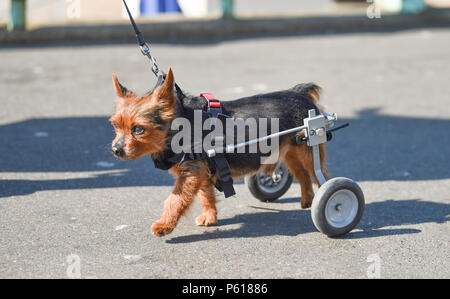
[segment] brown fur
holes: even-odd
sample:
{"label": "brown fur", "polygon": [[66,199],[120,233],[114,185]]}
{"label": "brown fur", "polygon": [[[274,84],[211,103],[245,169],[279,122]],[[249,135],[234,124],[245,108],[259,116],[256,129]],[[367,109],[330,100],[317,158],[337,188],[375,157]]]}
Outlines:
{"label": "brown fur", "polygon": [[[168,129],[153,121],[147,116],[156,110],[164,122],[170,122],[175,116],[175,108],[176,98],[174,92],[174,77],[171,69],[169,69],[164,85],[143,96],[139,96],[123,87],[113,74],[113,80],[118,99],[114,113],[110,120],[115,127],[116,135],[113,145],[122,138],[124,142],[124,156],[119,158],[126,160],[136,159],[147,154],[156,156],[165,149]],[[187,210],[197,195],[202,207],[202,214],[196,218],[196,224],[203,226],[214,225],[217,221],[216,201],[213,182],[217,181],[217,176],[211,177],[207,161],[187,161],[180,166],[176,165],[168,171],[176,178],[174,189],[164,203],[164,208],[161,218],[153,224],[151,229],[154,234],[158,236],[171,233],[176,226],[179,219]],[[256,172],[264,171],[270,174],[283,160],[287,165],[290,171],[300,183],[302,196],[301,207],[305,209],[311,207],[314,194],[311,177],[320,185],[314,171],[311,149],[305,145],[297,147],[290,142],[285,142],[280,146],[279,155],[279,161],[272,165],[262,165]],[[326,150],[324,144],[321,144],[320,151],[322,170],[326,179],[328,179],[328,173],[326,167]],[[234,179],[255,173],[249,173],[244,169],[231,168],[231,172]],[[308,92],[315,104],[319,101],[320,88],[316,87]],[[133,127],[138,125],[145,129],[145,134],[136,136],[131,133]]]}

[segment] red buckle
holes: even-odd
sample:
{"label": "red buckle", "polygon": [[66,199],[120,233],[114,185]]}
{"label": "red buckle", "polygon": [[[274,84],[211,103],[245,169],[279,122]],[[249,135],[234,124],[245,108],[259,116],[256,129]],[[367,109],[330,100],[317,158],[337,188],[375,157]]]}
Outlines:
{"label": "red buckle", "polygon": [[214,95],[210,93],[203,93],[199,96],[202,97],[206,99],[208,101],[209,107],[214,108],[220,108],[221,106],[220,101],[215,99]]}
{"label": "red buckle", "polygon": [[205,98],[207,101],[214,100],[215,98],[213,94],[209,93],[201,93],[200,96],[201,97]]}
{"label": "red buckle", "polygon": [[210,99],[209,104],[209,106],[212,108],[221,108],[221,105],[219,101],[217,100],[213,100],[211,101]]}

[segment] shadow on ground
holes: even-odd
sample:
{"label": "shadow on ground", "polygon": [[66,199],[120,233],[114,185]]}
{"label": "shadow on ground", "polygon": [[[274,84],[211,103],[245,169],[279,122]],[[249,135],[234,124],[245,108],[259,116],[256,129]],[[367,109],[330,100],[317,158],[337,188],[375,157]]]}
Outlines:
{"label": "shadow on ground", "polygon": [[[123,162],[116,159],[110,154],[110,144],[114,134],[107,117],[81,117],[79,118],[59,118],[33,119],[0,126],[0,150],[2,154],[0,158],[0,177],[4,172],[23,173],[39,173],[39,177],[31,179],[0,179],[0,197],[30,194],[36,191],[46,190],[84,189],[141,186],[170,186],[174,181],[168,173],[154,168],[153,163],[149,157],[130,162]],[[329,144],[329,168],[331,176],[344,176],[360,181],[407,180],[433,180],[449,178],[448,163],[448,154],[450,150],[450,143],[448,131],[450,119],[430,119],[383,115],[376,109],[362,110],[357,118],[340,120],[352,123],[349,128],[336,132],[333,139]],[[69,179],[47,179],[47,173],[69,173],[72,172],[86,172],[86,177]],[[96,171],[107,171],[100,174],[90,173]]]}
{"label": "shadow on ground", "polygon": [[[114,158],[111,153],[111,142],[115,136],[107,117],[78,117],[76,118],[61,118],[31,119],[26,121],[0,126],[0,135],[2,139],[0,146],[0,151],[11,153],[0,157],[0,177],[2,172],[29,173],[39,173],[39,177],[31,179],[17,180],[6,179],[0,180],[0,197],[30,194],[36,191],[45,190],[88,189],[136,186],[166,186],[174,184],[172,177],[166,172],[155,169],[149,156],[136,161],[124,162]],[[74,179],[47,179],[47,175],[53,172],[53,177],[70,177],[72,172],[86,172],[85,176],[76,175]]]}
{"label": "shadow on ground", "polygon": [[[317,232],[310,215],[310,211],[304,210],[281,210],[270,208],[252,207],[259,212],[237,215],[231,218],[219,220],[216,229],[200,234],[175,237],[166,241],[168,243],[188,243],[214,239],[239,238],[251,238],[284,235],[285,236],[295,236],[306,233]],[[367,204],[363,218],[354,231],[340,238],[348,239],[369,238],[392,235],[421,233],[420,229],[408,228],[390,228],[394,226],[401,226],[428,223],[444,223],[450,220],[450,204],[423,201],[418,199],[409,200],[389,200]],[[241,224],[239,228],[227,230],[226,225]],[[281,204],[292,201],[298,202],[298,198],[277,202]]]}

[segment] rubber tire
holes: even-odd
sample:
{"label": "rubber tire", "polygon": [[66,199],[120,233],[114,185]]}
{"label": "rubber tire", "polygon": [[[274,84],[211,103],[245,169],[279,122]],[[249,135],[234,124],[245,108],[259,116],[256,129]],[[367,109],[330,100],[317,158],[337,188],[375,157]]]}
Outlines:
{"label": "rubber tire", "polygon": [[269,193],[261,189],[258,182],[258,174],[254,175],[245,177],[245,183],[246,183],[249,190],[255,198],[256,198],[263,202],[272,202],[284,195],[288,190],[293,182],[293,178],[291,174],[289,172],[288,174],[288,178],[283,187],[278,191],[274,193]]}
{"label": "rubber tire", "polygon": [[[321,186],[315,195],[313,201],[311,211],[312,220],[317,229],[329,237],[336,237],[341,236],[351,231],[360,221],[364,211],[365,205],[364,195],[361,189],[357,184],[357,183],[350,179],[342,177],[338,177],[330,180]],[[347,189],[354,193],[358,201],[358,210],[355,217],[351,223],[344,227],[338,228],[331,225],[327,220],[325,214],[325,207],[332,194],[334,194],[337,190]]]}

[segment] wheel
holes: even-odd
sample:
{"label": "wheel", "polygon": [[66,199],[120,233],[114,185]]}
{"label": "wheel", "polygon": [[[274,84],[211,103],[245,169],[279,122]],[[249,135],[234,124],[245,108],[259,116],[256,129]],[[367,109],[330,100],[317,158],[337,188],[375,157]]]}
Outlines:
{"label": "wheel", "polygon": [[365,205],[364,196],[360,187],[352,180],[347,178],[339,177],[328,181],[320,187],[313,200],[311,211],[312,219],[314,224],[318,230],[330,237],[336,237],[347,233],[353,229],[359,222],[363,214]]}
{"label": "wheel", "polygon": [[262,201],[267,202],[273,201],[285,194],[292,184],[293,178],[289,172],[285,164],[281,164],[279,168],[272,174],[267,177],[263,171],[255,175],[249,176],[244,179],[251,193],[258,199]]}

